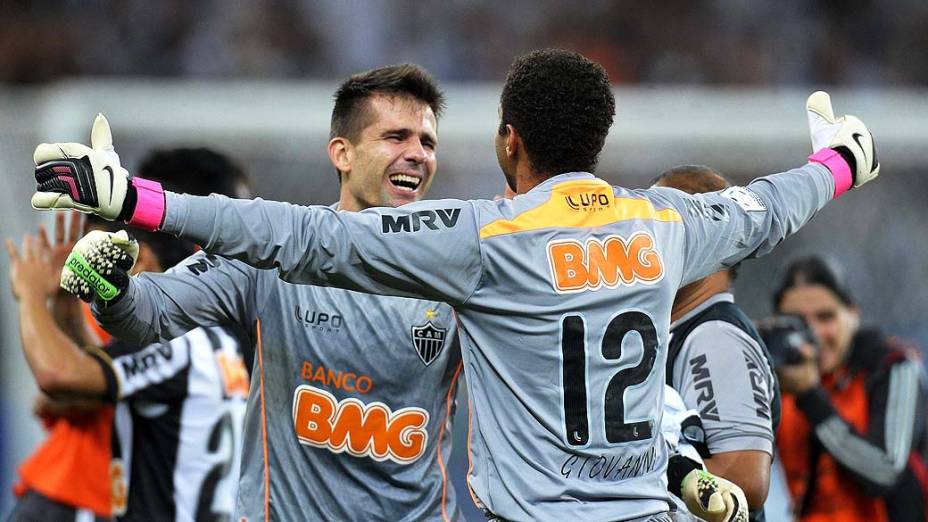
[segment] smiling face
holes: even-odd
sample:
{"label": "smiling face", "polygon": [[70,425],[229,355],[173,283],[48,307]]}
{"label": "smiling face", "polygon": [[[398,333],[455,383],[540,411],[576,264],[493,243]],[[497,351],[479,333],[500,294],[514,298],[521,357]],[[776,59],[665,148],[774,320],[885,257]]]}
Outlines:
{"label": "smiling face", "polygon": [[785,292],[780,301],[779,312],[784,313],[801,315],[815,334],[820,346],[819,359],[820,370],[824,373],[829,373],[838,368],[847,356],[859,319],[858,309],[845,304],[825,286],[811,284],[793,287]]}
{"label": "smiling face", "polygon": [[429,105],[409,96],[373,94],[367,101],[365,120],[368,122],[354,142],[346,140],[342,165],[336,164],[342,172],[340,207],[345,210],[357,211],[372,207],[383,206],[395,207],[422,199],[427,192],[436,169],[437,121]]}

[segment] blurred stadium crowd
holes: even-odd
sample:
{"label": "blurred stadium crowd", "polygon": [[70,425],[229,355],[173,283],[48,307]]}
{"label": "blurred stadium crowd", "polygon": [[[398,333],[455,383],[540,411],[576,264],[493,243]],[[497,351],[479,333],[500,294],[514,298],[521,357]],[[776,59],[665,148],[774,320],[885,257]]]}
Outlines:
{"label": "blurred stadium crowd", "polygon": [[343,77],[375,64],[392,63],[400,54],[424,66],[442,81],[496,81],[504,75],[511,56],[534,48],[553,46],[575,49],[605,65],[614,83],[773,84],[820,83],[850,85],[928,84],[928,32],[928,3],[920,0],[849,0],[756,2],[736,0],[642,2],[591,0],[581,7],[566,2],[513,0],[502,10],[489,0],[466,2],[365,1],[325,2],[290,0],[268,3],[166,0],[157,2],[105,0],[78,2],[60,1],[11,1],[0,3],[0,82],[37,83],[75,75],[112,76],[229,78],[238,77],[283,78]]}

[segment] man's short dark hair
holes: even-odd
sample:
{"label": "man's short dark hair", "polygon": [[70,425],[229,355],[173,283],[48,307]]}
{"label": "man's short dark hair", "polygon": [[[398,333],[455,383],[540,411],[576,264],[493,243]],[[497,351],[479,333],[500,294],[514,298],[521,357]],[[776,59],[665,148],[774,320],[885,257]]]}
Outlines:
{"label": "man's short dark hair", "polygon": [[[251,180],[239,166],[225,155],[206,148],[176,148],[154,150],[143,159],[137,170],[138,176],[158,182],[167,190],[195,195],[204,196],[214,193],[233,197],[250,196]],[[135,238],[151,247],[163,268],[167,269],[175,265],[196,251],[194,243],[166,234],[135,229],[130,231]],[[123,223],[107,221],[90,216],[87,226],[110,231],[115,231],[126,228]],[[246,189],[250,194],[240,194],[242,188]]]}
{"label": "man's short dark hair", "polygon": [[574,171],[594,172],[615,113],[615,103],[607,73],[602,66],[575,52],[557,49],[546,49],[532,52],[517,58],[510,67],[501,96],[501,119],[499,133],[505,136],[507,124],[512,125],[521,137],[533,169],[536,173],[548,176]]}
{"label": "man's short dark hair", "polygon": [[376,94],[383,94],[409,97],[427,104],[438,120],[444,109],[445,105],[444,95],[431,75],[420,66],[409,63],[382,67],[354,75],[341,84],[335,94],[335,104],[332,114],[330,128],[330,138],[343,137],[353,141],[357,140],[362,130],[370,124],[369,98]]}

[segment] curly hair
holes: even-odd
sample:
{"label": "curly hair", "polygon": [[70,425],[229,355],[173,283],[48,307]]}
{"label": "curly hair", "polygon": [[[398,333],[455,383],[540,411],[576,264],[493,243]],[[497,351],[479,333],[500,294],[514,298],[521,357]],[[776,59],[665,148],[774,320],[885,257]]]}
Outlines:
{"label": "curly hair", "polygon": [[572,171],[594,171],[615,113],[615,103],[607,73],[602,66],[575,52],[557,49],[546,49],[531,52],[517,58],[510,67],[501,96],[501,119],[498,133],[505,136],[507,124],[512,125],[520,134],[533,169],[537,173],[549,176]]}
{"label": "curly hair", "polygon": [[436,119],[440,117],[445,106],[444,95],[428,72],[420,66],[409,63],[382,67],[354,75],[341,84],[335,94],[335,105],[332,113],[330,127],[330,138],[341,137],[356,140],[361,131],[369,124],[370,113],[368,99],[376,93],[405,96],[419,100],[431,107]]}

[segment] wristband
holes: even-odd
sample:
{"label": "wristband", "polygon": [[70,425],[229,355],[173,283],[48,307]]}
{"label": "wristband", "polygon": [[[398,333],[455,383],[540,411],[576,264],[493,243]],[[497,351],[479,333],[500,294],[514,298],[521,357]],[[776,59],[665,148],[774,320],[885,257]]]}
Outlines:
{"label": "wristband", "polygon": [[160,183],[136,177],[132,177],[132,184],[136,191],[136,201],[135,208],[131,216],[126,222],[127,224],[150,231],[156,231],[160,228],[165,212],[165,203],[164,192]]}
{"label": "wristband", "polygon": [[668,481],[668,490],[676,496],[682,499],[682,488],[684,480],[689,473],[694,470],[702,470],[703,465],[691,459],[680,454],[676,454],[669,457],[666,474]]}
{"label": "wristband", "polygon": [[834,190],[833,199],[836,199],[851,188],[853,183],[853,177],[849,166],[847,162],[840,153],[830,148],[824,148],[809,156],[809,161],[824,165],[831,173],[834,179],[835,186]]}

